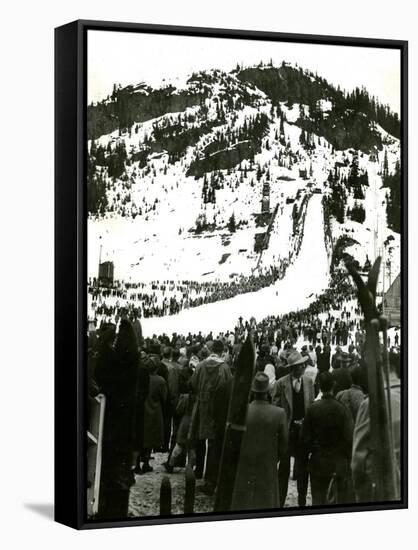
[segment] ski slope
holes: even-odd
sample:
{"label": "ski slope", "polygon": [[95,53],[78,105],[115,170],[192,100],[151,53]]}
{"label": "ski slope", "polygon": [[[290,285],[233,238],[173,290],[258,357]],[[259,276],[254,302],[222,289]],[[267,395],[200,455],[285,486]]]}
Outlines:
{"label": "ski slope", "polygon": [[309,201],[305,223],[303,240],[299,254],[293,264],[288,268],[285,278],[270,286],[253,293],[247,293],[225,300],[182,311],[176,315],[143,319],[142,324],[144,336],[150,337],[154,334],[165,334],[196,332],[201,331],[205,333],[212,331],[215,337],[219,332],[232,331],[241,315],[245,321],[254,316],[257,321],[267,316],[282,314],[304,308],[310,304],[329,284],[329,262],[324,241],[322,199],[322,195],[313,195]]}

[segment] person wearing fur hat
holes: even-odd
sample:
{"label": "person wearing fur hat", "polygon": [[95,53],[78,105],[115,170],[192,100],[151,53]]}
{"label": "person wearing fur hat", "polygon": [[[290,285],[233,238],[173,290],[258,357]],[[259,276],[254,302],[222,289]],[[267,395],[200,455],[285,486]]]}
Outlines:
{"label": "person wearing fur hat", "polygon": [[280,462],[279,473],[280,507],[284,507],[287,495],[291,457],[294,456],[294,475],[297,479],[298,501],[299,506],[305,506],[308,483],[308,478],[306,458],[306,454],[300,440],[300,431],[307,409],[315,399],[314,383],[312,378],[303,374],[309,356],[303,356],[296,350],[292,350],[287,359],[287,367],[290,373],[279,379],[276,383],[272,393],[272,400],[274,404],[284,409],[287,417],[289,440],[288,451]]}
{"label": "person wearing fur hat", "polygon": [[251,388],[254,398],[248,408],[246,423],[246,430],[243,437],[231,505],[232,511],[275,508],[279,507],[279,492],[277,472],[277,464],[281,456],[285,455],[287,444],[287,426],[286,415],[283,409],[268,403],[269,379],[267,374],[258,371],[253,380]]}

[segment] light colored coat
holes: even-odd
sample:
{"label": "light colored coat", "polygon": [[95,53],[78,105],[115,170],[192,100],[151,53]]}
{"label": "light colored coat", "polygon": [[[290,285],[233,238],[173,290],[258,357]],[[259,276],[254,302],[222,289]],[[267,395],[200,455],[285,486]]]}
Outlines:
{"label": "light colored coat", "polygon": [[212,354],[198,365],[190,381],[192,391],[196,398],[192,418],[190,437],[192,439],[215,439],[217,430],[217,416],[219,412],[217,408],[223,408],[218,399],[226,401],[225,405],[227,408],[228,395],[225,390],[233,378],[229,368],[223,360],[215,354]]}
{"label": "light colored coat", "polygon": [[[351,467],[356,498],[358,502],[370,501],[371,489],[371,485],[373,477],[373,462],[369,406],[369,399],[367,396],[362,402],[359,408],[354,429]],[[390,383],[391,391],[391,406],[393,439],[396,462],[396,468],[398,487],[397,486],[398,494],[400,494],[401,439],[401,395],[399,379],[391,373]]]}
{"label": "light colored coat", "polygon": [[[286,413],[288,425],[289,428],[293,418],[293,391],[291,374],[288,374],[277,381],[272,393],[272,400],[273,404],[282,408],[283,408]],[[305,415],[309,406],[315,399],[314,383],[311,377],[304,375],[302,376],[303,384]]]}

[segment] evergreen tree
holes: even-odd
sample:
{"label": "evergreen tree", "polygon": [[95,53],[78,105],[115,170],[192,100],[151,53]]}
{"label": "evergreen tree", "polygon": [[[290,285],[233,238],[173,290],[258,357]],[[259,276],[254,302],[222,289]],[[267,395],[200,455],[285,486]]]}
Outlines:
{"label": "evergreen tree", "polygon": [[400,165],[398,161],[395,166],[395,170],[393,174],[388,174],[383,180],[383,185],[389,188],[387,196],[387,204],[386,206],[387,220],[389,228],[398,233],[401,233],[401,182]]}
{"label": "evergreen tree", "polygon": [[234,212],[233,212],[229,219],[228,226],[229,231],[232,233],[236,231],[236,222]]}

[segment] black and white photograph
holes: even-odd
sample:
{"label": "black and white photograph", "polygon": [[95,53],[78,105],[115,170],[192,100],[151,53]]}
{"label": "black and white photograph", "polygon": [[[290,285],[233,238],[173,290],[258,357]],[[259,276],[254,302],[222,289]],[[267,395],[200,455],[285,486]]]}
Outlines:
{"label": "black and white photograph", "polygon": [[0,547],[5,549],[120,550],[230,550],[296,550],[397,550],[416,538],[418,437],[414,335],[418,334],[418,215],[418,165],[413,154],[418,148],[418,41],[415,4],[409,0],[298,1],[250,0],[173,1],[85,0],[66,2],[20,0],[3,3],[2,55],[1,334],[2,393],[0,403],[2,425]]}
{"label": "black and white photograph", "polygon": [[86,144],[87,288],[83,289],[87,306],[86,393],[87,428],[85,497],[88,522],[236,513],[295,511],[372,504],[400,504],[404,501],[402,424],[403,396],[403,267],[402,64],[400,48],[315,43],[292,41],[89,29],[87,35]]}

